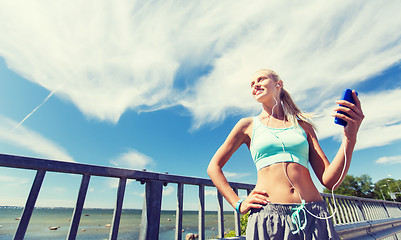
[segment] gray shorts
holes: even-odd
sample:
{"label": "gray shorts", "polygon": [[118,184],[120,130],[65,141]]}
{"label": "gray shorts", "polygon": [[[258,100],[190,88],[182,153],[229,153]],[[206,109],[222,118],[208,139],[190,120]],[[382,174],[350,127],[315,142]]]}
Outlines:
{"label": "gray shorts", "polygon": [[[306,211],[298,211],[299,215],[297,220],[293,222],[292,217],[294,211],[293,209],[300,206],[300,204],[277,204],[269,203],[260,209],[252,209],[249,216],[248,220],[246,238],[247,240],[288,239],[303,239],[307,240],[322,239],[326,240],[327,239],[339,240],[340,239],[335,230],[331,219],[319,219],[313,216]],[[326,204],[324,201],[305,203],[305,208],[314,215],[321,217],[325,217],[329,216]]]}

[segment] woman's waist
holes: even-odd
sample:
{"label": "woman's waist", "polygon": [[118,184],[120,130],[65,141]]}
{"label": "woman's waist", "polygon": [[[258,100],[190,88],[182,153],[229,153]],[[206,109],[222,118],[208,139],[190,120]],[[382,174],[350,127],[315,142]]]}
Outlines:
{"label": "woman's waist", "polygon": [[265,205],[261,208],[255,208],[251,209],[251,214],[253,213],[266,214],[270,215],[275,214],[284,216],[287,215],[291,215],[294,211],[296,209],[302,207],[302,208],[306,208],[309,212],[313,212],[313,214],[317,215],[320,217],[325,217],[328,215],[327,208],[327,204],[324,200],[320,200],[318,201],[314,201],[305,203],[304,205],[299,203],[269,203]]}
{"label": "woman's waist", "polygon": [[[267,192],[268,196],[269,203],[278,204],[301,204],[303,199],[306,203],[313,202],[322,201],[322,198],[320,194],[317,190],[315,191],[310,191],[306,192],[299,190],[285,194],[280,193],[268,190],[257,188],[259,190],[263,190]],[[299,195],[297,191],[301,192],[300,193]]]}
{"label": "woman's waist", "polygon": [[[272,171],[269,175],[269,172],[263,173],[258,172],[258,180],[255,189],[264,191],[268,194],[270,202],[275,203],[301,203],[301,198],[307,202],[318,201],[322,199],[320,194],[316,188],[309,174],[305,175],[301,173],[293,174],[289,171],[288,175],[282,174],[274,174]],[[289,178],[291,181],[290,183]]]}

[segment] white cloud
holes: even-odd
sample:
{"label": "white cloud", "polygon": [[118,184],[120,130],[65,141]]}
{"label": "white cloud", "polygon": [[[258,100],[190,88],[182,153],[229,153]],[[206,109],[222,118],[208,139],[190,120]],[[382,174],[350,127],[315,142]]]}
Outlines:
{"label": "white cloud", "polygon": [[118,186],[119,182],[117,178],[108,178],[105,180],[106,184],[104,184],[110,188],[118,188]]}
{"label": "white cloud", "polygon": [[224,171],[224,173],[225,177],[229,180],[234,180],[242,178],[250,175],[250,173],[237,173]]}
{"label": "white cloud", "polygon": [[33,155],[37,154],[37,157],[41,157],[49,159],[71,162],[75,162],[71,156],[67,153],[68,152],[56,143],[29,129],[21,126],[15,129],[14,128],[18,123],[12,120],[0,115],[0,141],[4,142],[10,145],[21,147],[30,151],[34,154]]}
{"label": "white cloud", "polygon": [[[401,140],[401,108],[397,107],[401,105],[401,89],[394,89],[375,93],[361,93],[360,96],[362,107],[365,117],[360,128],[356,149],[363,149],[371,147],[383,146],[391,143],[395,141]],[[330,115],[335,106],[327,101],[322,103],[320,107],[322,117],[318,119],[317,123],[319,131],[319,136],[321,139],[333,136],[339,136],[342,131],[342,127],[338,126],[333,123],[333,119]]]}
{"label": "white cloud", "polygon": [[[136,111],[151,110],[182,104],[193,114],[195,127],[224,119],[229,114],[253,114],[260,109],[249,94],[249,76],[259,68],[273,68],[280,74],[287,89],[302,108],[322,114],[331,103],[325,101],[335,99],[345,87],[351,87],[384,70],[401,59],[400,31],[393,31],[401,28],[401,19],[396,17],[401,6],[401,1],[352,1],[321,2],[309,0],[298,4],[291,1],[260,1],[254,2],[210,1],[186,2],[185,6],[178,2],[162,2],[122,1],[114,2],[96,1],[81,3],[70,1],[49,3],[44,1],[13,1],[3,2],[0,11],[0,55],[4,57],[9,67],[29,80],[72,102],[89,117],[116,122],[125,111],[132,109]],[[377,132],[383,128],[390,134],[380,140],[378,144],[386,144],[398,138],[391,128],[377,119],[373,123],[366,119],[360,135],[371,136],[367,131]],[[182,80],[186,85],[181,89],[175,88],[175,77],[179,71],[190,72]],[[334,136],[341,130],[321,129],[322,138]],[[358,146],[363,149],[375,143],[364,137]],[[368,112],[376,104],[365,98],[364,106]],[[198,68],[210,67],[207,74],[196,73]],[[319,122],[332,124],[332,120],[323,118]],[[383,96],[384,92],[377,92],[372,97]]]}
{"label": "white cloud", "polygon": [[150,157],[143,154],[133,149],[129,149],[128,151],[122,154],[115,159],[114,159],[109,162],[115,166],[124,168],[135,169],[141,169],[139,170],[145,169],[150,166],[154,165],[154,161]]}
{"label": "white cloud", "polygon": [[193,113],[199,125],[206,122],[220,119],[226,114],[237,111],[252,113],[254,104],[249,92],[249,78],[254,71],[261,67],[275,69],[281,76],[287,89],[301,107],[314,110],[315,106],[326,99],[330,99],[339,95],[344,87],[350,87],[383,70],[401,59],[401,45],[395,43],[401,38],[401,33],[394,34],[393,29],[401,27],[401,20],[395,20],[390,16],[395,13],[396,3],[378,5],[378,3],[366,4],[323,2],[310,1],[306,3],[289,5],[285,3],[285,15],[280,10],[280,6],[270,7],[258,6],[264,14],[260,13],[252,16],[254,20],[260,22],[236,41],[236,45],[226,51],[213,62],[215,68],[195,86],[196,91],[192,101],[184,103]]}
{"label": "white cloud", "polygon": [[357,149],[366,148],[376,146],[382,146],[401,139],[401,108],[399,107],[401,103],[401,89],[394,89],[387,91],[361,96],[365,117],[358,140]]}
{"label": "white cloud", "polygon": [[176,189],[172,186],[169,185],[163,188],[163,196],[167,196],[170,195],[175,192]]}
{"label": "white cloud", "polygon": [[30,183],[31,181],[30,179],[24,178],[19,177],[7,176],[3,174],[1,175],[0,176],[0,182],[6,183],[1,185],[8,185],[6,186],[14,185],[22,185]]}
{"label": "white cloud", "polygon": [[217,196],[217,190],[215,189],[213,190],[205,190],[205,196]]}
{"label": "white cloud", "polygon": [[64,193],[68,190],[66,188],[60,187],[53,187],[52,192],[56,194],[57,193]]}
{"label": "white cloud", "polygon": [[[376,163],[381,164],[401,164],[401,155],[398,155],[394,156],[390,156],[382,157],[376,160]],[[391,176],[392,175],[388,176],[391,177]]]}

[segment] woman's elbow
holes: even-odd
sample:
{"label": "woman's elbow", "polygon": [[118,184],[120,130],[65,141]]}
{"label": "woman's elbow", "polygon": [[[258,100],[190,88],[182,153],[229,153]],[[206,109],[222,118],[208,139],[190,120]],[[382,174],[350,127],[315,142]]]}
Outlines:
{"label": "woman's elbow", "polygon": [[222,170],[221,169],[218,165],[213,164],[209,164],[208,169],[207,167],[207,172],[210,178],[214,178],[212,177],[216,175],[216,173],[217,173]]}
{"label": "woman's elbow", "polygon": [[207,169],[207,173],[209,176],[209,178],[213,170],[212,169],[210,165],[209,165]]}
{"label": "woman's elbow", "polygon": [[337,186],[336,185],[334,189],[333,190],[334,184],[323,184],[324,187],[331,191],[333,191],[339,187]]}
{"label": "woman's elbow", "polygon": [[342,181],[341,182],[335,181],[334,180],[330,181],[331,180],[325,181],[323,179],[322,184],[323,186],[328,189],[333,191],[337,189],[340,186]]}
{"label": "woman's elbow", "polygon": [[211,164],[210,163],[207,169],[207,174],[210,176],[208,177],[212,177],[214,172],[215,172],[215,167]]}

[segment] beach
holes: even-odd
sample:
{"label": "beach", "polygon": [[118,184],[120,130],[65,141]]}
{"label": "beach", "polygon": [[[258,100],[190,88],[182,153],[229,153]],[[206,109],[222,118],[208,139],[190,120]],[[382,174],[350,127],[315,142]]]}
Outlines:
{"label": "beach", "polygon": [[[66,239],[70,225],[70,221],[72,217],[73,208],[35,208],[24,239],[28,240],[51,239]],[[76,239],[94,240],[95,239],[108,239],[110,232],[110,225],[112,221],[113,213],[113,209],[84,209],[82,213],[81,219]],[[141,210],[135,209],[124,209],[122,213],[121,218],[118,239],[130,240],[139,239],[139,234],[141,219]],[[19,223],[19,219],[22,213],[23,209],[19,207],[0,207],[0,240],[12,239]],[[176,211],[163,210],[161,214],[159,234],[159,240],[165,240],[174,239],[175,233]],[[191,233],[198,233],[198,211],[183,211],[183,226],[181,231],[184,239],[186,234]],[[218,238],[217,221],[217,211],[205,211],[205,235],[207,239]],[[224,217],[225,231],[227,232],[234,229],[234,221],[233,212],[225,212]],[[49,230],[50,226],[57,230]]]}

